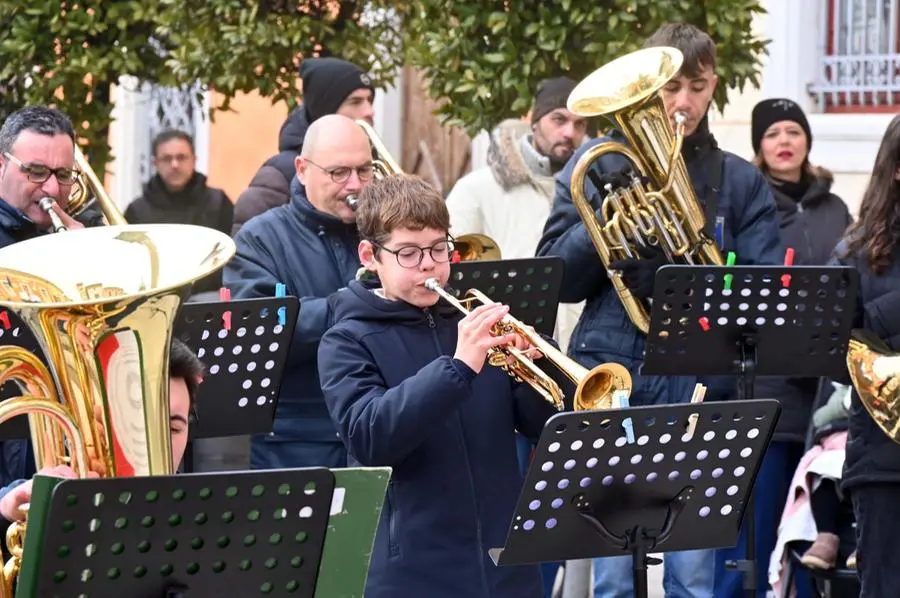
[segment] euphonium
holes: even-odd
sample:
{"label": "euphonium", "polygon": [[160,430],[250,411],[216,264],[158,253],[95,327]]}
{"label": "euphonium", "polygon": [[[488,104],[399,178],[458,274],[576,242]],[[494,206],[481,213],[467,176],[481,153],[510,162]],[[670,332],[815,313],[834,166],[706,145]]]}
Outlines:
{"label": "euphonium", "polygon": [[[23,395],[0,403],[0,423],[22,413],[28,413],[37,469],[70,462],[77,475],[85,477],[89,469],[102,477],[171,474],[175,471],[171,453],[168,358],[175,317],[195,281],[223,267],[236,251],[230,236],[206,227],[186,225],[130,225],[77,229],[62,235],[46,235],[0,249],[0,307],[16,314],[35,336],[49,367],[35,355],[15,345],[0,346],[0,383],[16,382]],[[20,528],[7,535],[13,559],[7,565],[2,586],[8,596],[19,568],[18,554],[27,562],[30,555],[21,551],[24,534]]]}
{"label": "euphonium", "polygon": [[877,337],[869,331],[855,328],[851,334],[846,360],[851,380],[861,402],[875,422],[888,437],[900,445],[900,354],[894,353]]}
{"label": "euphonium", "polygon": [[[669,47],[655,47],[637,51],[619,58],[595,71],[576,86],[568,98],[567,107],[570,112],[585,117],[606,116],[628,141],[628,145],[610,141],[593,146],[581,156],[574,169],[571,180],[572,199],[631,321],[645,333],[649,330],[650,311],[648,306],[634,297],[625,284],[620,273],[610,270],[610,264],[621,259],[640,257],[635,250],[638,246],[658,246],[672,263],[722,265],[724,261],[718,247],[705,232],[706,221],[703,209],[694,192],[681,152],[684,135],[684,116],[676,113],[674,134],[659,91],[680,69],[684,57],[679,50]],[[607,187],[600,208],[602,222],[598,222],[595,210],[585,192],[585,179],[595,161],[610,153],[621,154],[632,163],[636,175],[629,187],[617,190]],[[642,176],[650,180],[649,186],[642,183]]]}
{"label": "euphonium", "polygon": [[[501,260],[501,253],[499,247],[495,241],[486,235],[478,234],[469,234],[458,237],[454,242],[461,261],[490,260]],[[403,171],[399,164],[391,155],[375,131],[367,121],[361,119],[356,121],[368,137],[373,156],[373,161],[376,179],[402,174]],[[358,200],[357,195],[349,195],[346,200],[349,206],[355,211]]]}
{"label": "euphonium", "polygon": [[[609,409],[613,407],[613,397],[616,392],[631,393],[632,380],[629,372],[623,365],[612,363],[601,364],[589,370],[568,357],[530,328],[510,315],[506,315],[497,326],[494,332],[495,336],[514,333],[520,335],[539,351],[577,386],[573,400],[574,411]],[[493,347],[488,354],[488,364],[502,368],[516,380],[527,382],[546,400],[560,410],[564,409],[563,392],[557,383],[521,351],[512,346]],[[476,288],[467,291],[466,298],[460,301],[441,287],[437,279],[427,279],[425,287],[436,293],[464,314],[468,314],[470,310],[464,303],[478,302],[484,304],[494,303]]]}

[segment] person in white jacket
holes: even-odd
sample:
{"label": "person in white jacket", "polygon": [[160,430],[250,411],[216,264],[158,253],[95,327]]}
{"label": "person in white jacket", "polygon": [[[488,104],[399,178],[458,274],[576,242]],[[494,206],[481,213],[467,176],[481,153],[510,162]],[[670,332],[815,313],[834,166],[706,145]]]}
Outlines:
{"label": "person in white jacket", "polygon": [[[577,83],[565,76],[544,80],[539,87],[535,98],[530,121],[511,119],[503,121],[492,131],[486,167],[475,170],[458,180],[448,196],[447,203],[451,218],[451,234],[456,237],[475,233],[487,235],[496,241],[504,260],[534,257],[554,196],[555,176],[586,138],[588,122],[566,110],[567,98]],[[556,339],[564,352],[580,312],[580,305],[561,305],[558,315]]]}

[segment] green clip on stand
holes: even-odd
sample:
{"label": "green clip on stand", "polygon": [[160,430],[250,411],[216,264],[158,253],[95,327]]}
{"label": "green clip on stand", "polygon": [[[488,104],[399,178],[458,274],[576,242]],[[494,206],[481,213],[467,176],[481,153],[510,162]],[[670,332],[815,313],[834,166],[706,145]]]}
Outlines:
{"label": "green clip on stand", "polygon": [[187,598],[213,596],[288,596],[304,598],[362,598],[372,549],[391,468],[339,469],[307,468],[301,469],[205,473],[169,476],[67,480],[36,475],[22,563],[16,593],[17,598],[86,596],[90,597],[127,596],[131,598]]}

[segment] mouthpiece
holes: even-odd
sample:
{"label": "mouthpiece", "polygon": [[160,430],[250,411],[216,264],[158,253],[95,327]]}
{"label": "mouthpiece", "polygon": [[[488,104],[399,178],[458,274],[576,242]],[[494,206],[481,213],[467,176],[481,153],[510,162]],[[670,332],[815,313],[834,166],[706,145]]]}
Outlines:
{"label": "mouthpiece", "polygon": [[51,220],[52,226],[53,233],[67,231],[67,228],[53,208],[53,205],[56,203],[54,199],[50,197],[44,197],[39,200],[39,205],[43,210],[47,212]]}
{"label": "mouthpiece", "polygon": [[674,115],[674,120],[676,124],[677,125],[681,125],[685,123],[687,119],[687,118],[684,114],[680,112],[676,112]]}
{"label": "mouthpiece", "polygon": [[357,208],[358,203],[358,199],[356,195],[348,195],[345,199],[346,202],[351,209],[355,211]]}
{"label": "mouthpiece", "polygon": [[437,279],[431,278],[432,279],[427,279],[424,283],[425,288],[434,292],[436,292],[440,287],[439,283]]}

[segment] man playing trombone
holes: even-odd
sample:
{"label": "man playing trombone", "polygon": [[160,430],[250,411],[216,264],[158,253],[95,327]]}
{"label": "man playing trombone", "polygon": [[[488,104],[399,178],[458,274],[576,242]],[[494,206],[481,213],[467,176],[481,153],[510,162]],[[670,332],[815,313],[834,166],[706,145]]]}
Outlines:
{"label": "man playing trombone", "polygon": [[[781,264],[785,253],[780,241],[774,201],[764,178],[756,168],[735,155],[720,150],[708,128],[707,114],[717,84],[715,44],[707,34],[687,24],[666,24],[644,44],[649,47],[668,46],[680,50],[685,61],[661,91],[667,117],[674,121],[677,112],[684,117],[684,141],[682,152],[693,189],[704,208],[721,252],[735,251],[738,264]],[[633,378],[632,406],[688,402],[697,379],[690,376],[648,376],[640,374],[646,337],[627,314],[574,204],[571,186],[576,163],[591,147],[610,140],[623,141],[621,133],[613,129],[605,138],[593,140],[578,150],[558,178],[554,203],[537,254],[559,256],[566,260],[561,302],[587,302],[569,345],[570,355],[588,368],[607,361],[626,365]],[[672,552],[665,555],[664,583],[667,598],[712,598],[714,577],[714,550]],[[635,248],[641,259],[627,259],[610,264],[610,270],[618,270],[635,299],[646,301],[652,294],[656,269],[669,262],[663,252],[651,246]],[[633,596],[632,561],[628,556],[594,560],[595,597],[622,598]],[[599,157],[590,167],[603,188],[629,185],[628,160],[622,155]],[[596,214],[607,191],[600,191],[588,175],[583,192]],[[728,378],[723,384],[709,385],[708,400],[725,399],[734,396],[734,381]]]}

